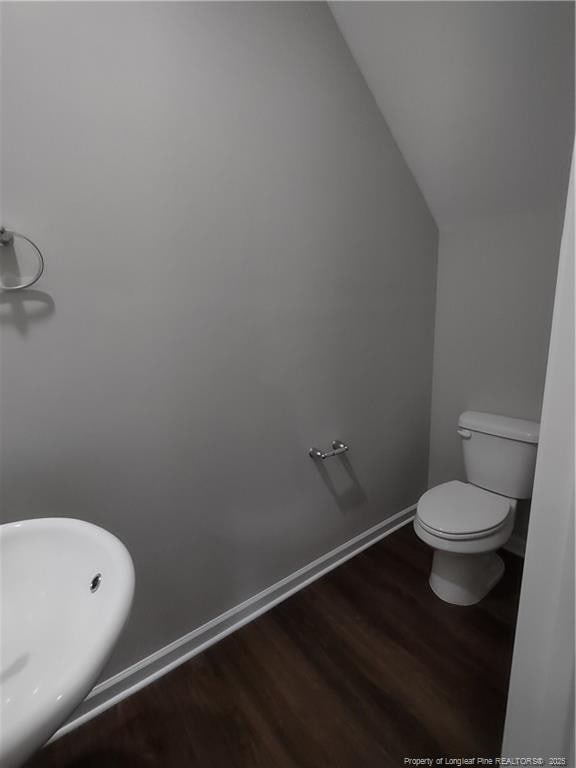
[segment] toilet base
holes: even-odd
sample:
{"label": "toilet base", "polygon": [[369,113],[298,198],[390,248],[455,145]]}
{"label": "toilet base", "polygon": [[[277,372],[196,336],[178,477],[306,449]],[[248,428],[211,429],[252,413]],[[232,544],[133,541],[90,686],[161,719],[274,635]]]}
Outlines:
{"label": "toilet base", "polygon": [[435,550],[429,582],[431,588],[436,595],[445,602],[461,606],[474,605],[484,598],[503,576],[505,568],[502,558],[495,552],[489,552],[477,554],[464,554],[441,550]]}

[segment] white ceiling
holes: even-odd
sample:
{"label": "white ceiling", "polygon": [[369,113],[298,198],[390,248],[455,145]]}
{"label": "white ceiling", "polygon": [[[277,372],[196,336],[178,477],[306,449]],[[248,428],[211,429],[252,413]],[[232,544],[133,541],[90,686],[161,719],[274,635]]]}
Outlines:
{"label": "white ceiling", "polygon": [[572,2],[331,2],[330,7],[350,49],[377,102],[441,229],[462,217],[497,214],[529,209],[555,201],[565,192],[572,142],[573,120],[573,58],[574,22]]}

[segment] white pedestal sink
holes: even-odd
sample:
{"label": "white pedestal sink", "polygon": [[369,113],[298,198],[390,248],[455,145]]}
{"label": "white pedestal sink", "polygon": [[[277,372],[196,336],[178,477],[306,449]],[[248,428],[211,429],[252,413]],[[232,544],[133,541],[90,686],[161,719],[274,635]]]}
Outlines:
{"label": "white pedestal sink", "polygon": [[0,768],[17,768],[54,733],[90,691],[110,653],[128,617],[134,590],[134,569],[129,553],[117,537],[94,525],[74,519],[45,518],[0,525]]}

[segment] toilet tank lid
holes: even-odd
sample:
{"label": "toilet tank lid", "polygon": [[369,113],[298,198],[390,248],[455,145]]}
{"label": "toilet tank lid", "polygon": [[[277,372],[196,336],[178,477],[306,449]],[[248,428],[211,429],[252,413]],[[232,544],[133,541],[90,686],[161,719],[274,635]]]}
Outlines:
{"label": "toilet tank lid", "polygon": [[539,423],[533,421],[474,411],[466,411],[461,414],[458,423],[459,427],[474,431],[528,443],[538,443],[539,435]]}

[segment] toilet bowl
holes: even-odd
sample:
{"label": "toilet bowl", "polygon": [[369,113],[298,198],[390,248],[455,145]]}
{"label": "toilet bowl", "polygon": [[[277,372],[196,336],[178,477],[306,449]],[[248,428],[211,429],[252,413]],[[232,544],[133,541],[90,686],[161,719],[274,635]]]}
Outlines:
{"label": "toilet bowl", "polygon": [[425,493],[419,501],[414,526],[416,534],[435,550],[429,581],[430,586],[436,595],[446,602],[462,606],[476,604],[495,586],[504,573],[504,563],[496,551],[510,538],[514,525],[516,500],[507,498],[459,481],[452,481],[433,488]]}
{"label": "toilet bowl", "polygon": [[464,460],[468,482],[452,481],[430,488],[419,500],[413,527],[419,538],[435,549],[429,581],[433,593],[446,602],[463,606],[475,604],[484,598],[501,578],[505,570],[503,561],[496,551],[511,537],[515,519],[517,500],[531,497],[539,429],[538,423],[520,419],[476,412],[466,412],[460,415],[457,432],[463,442]]}

